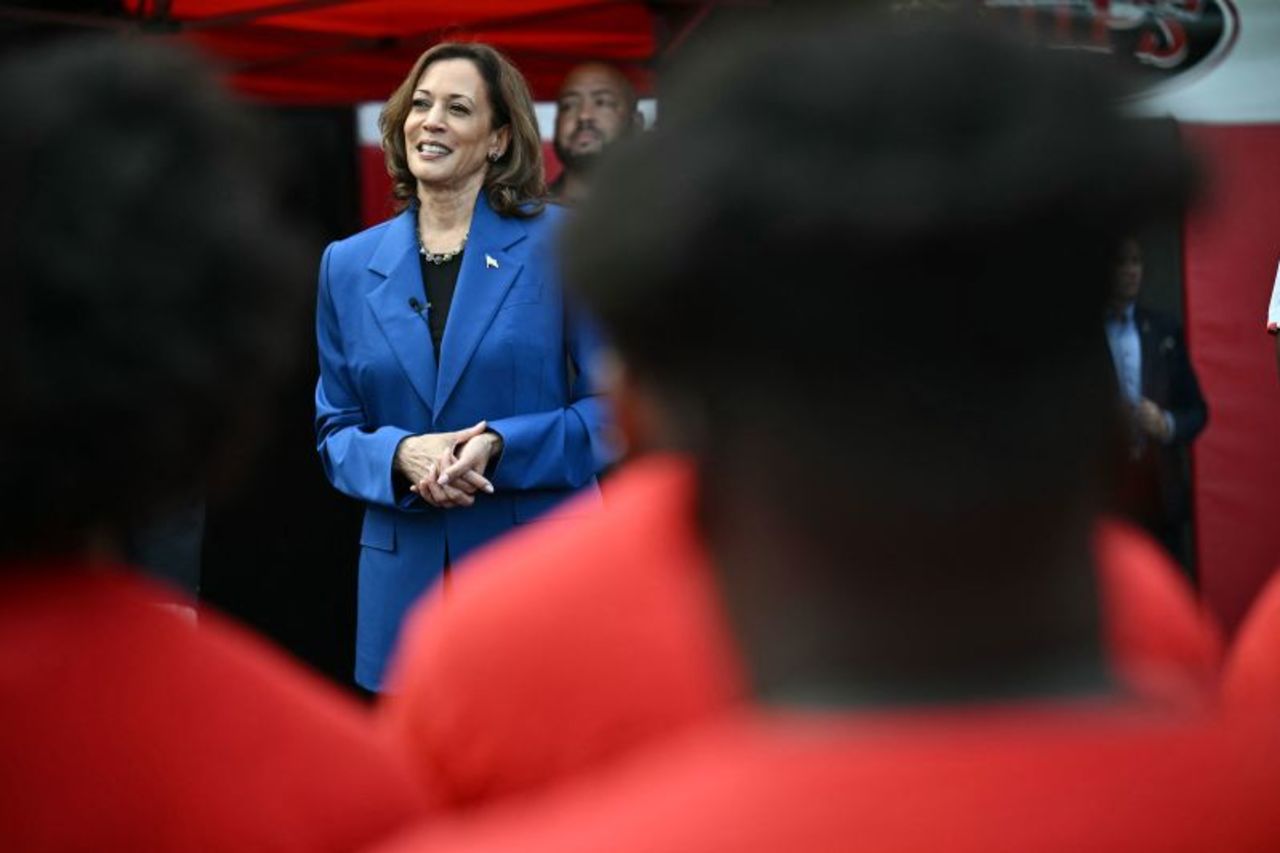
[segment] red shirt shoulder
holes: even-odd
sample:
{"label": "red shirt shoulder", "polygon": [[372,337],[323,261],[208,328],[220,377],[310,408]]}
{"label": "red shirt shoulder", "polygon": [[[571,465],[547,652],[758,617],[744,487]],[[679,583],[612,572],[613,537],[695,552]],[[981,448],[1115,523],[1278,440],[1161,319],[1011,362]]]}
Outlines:
{"label": "red shirt shoulder", "polygon": [[[606,509],[585,519],[539,524],[505,539],[464,564],[450,587],[420,605],[409,621],[383,709],[385,721],[424,777],[437,807],[466,806],[552,782],[723,708],[742,693],[744,681],[707,557],[694,526],[695,478],[690,462],[676,457],[654,457],[631,464],[606,485]],[[1179,705],[1203,704],[1216,675],[1221,643],[1167,557],[1145,535],[1116,521],[1101,524],[1096,544],[1107,641],[1120,679],[1146,698]]]}
{"label": "red shirt shoulder", "polygon": [[1274,721],[1280,713],[1280,571],[1276,571],[1253,604],[1236,637],[1225,667],[1222,686],[1222,704],[1224,712],[1233,715],[1257,716]]}
{"label": "red shirt shoulder", "polygon": [[676,739],[612,772],[594,774],[543,798],[513,803],[475,818],[460,817],[421,828],[380,849],[379,853],[474,853],[520,849],[524,853],[699,851],[703,853],[796,850],[817,853],[869,850],[879,853],[987,853],[993,850],[1035,850],[1043,853],[1230,850],[1234,853],[1277,850],[1280,828],[1274,818],[1274,792],[1280,779],[1280,752],[1275,741],[1215,729],[1208,723],[1179,723],[1116,707],[1051,706],[1040,709],[941,711],[925,714],[750,715],[723,720],[690,737]]}
{"label": "red shirt shoulder", "polygon": [[535,786],[618,754],[660,732],[670,731],[726,705],[741,691],[738,665],[715,592],[708,562],[693,529],[694,476],[687,463],[675,457],[656,457],[633,463],[605,484],[605,509],[573,522],[550,520],[510,536],[465,563],[445,590],[426,601],[411,617],[393,672],[384,708],[386,722],[411,755],[441,805],[462,805]]}
{"label": "red shirt shoulder", "polygon": [[1206,705],[1215,697],[1225,644],[1220,629],[1196,599],[1194,591],[1169,556],[1149,535],[1124,522],[1111,519],[1099,523],[1095,544],[1102,601],[1104,634],[1113,665],[1120,680],[1142,695],[1185,706]]}
{"label": "red shirt shoulder", "polygon": [[10,571],[0,584],[0,772],[0,847],[16,850],[352,850],[376,841],[423,812],[422,797],[410,773],[357,707],[243,631],[214,616],[202,616],[198,628],[157,606],[162,597],[141,581],[105,567],[69,566],[27,575]]}

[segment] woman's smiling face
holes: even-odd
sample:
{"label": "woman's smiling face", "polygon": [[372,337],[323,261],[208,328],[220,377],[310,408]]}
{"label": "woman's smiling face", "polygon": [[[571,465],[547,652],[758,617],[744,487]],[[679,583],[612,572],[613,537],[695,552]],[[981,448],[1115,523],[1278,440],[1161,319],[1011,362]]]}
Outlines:
{"label": "woman's smiling face", "polygon": [[408,167],[423,189],[464,187],[473,182],[477,188],[482,184],[490,153],[501,154],[505,149],[510,128],[493,128],[493,111],[485,83],[476,65],[468,59],[455,58],[436,61],[425,69],[415,88],[412,105],[404,124],[404,136]]}

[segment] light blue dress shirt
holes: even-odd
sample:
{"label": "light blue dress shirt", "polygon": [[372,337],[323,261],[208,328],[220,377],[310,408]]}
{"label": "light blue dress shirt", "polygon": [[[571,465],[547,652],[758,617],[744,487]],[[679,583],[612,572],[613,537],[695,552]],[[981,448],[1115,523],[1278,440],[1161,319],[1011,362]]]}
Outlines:
{"label": "light blue dress shirt", "polygon": [[[1130,303],[1119,316],[1109,313],[1105,319],[1105,329],[1122,396],[1131,406],[1137,406],[1143,397],[1142,380],[1142,357],[1140,336],[1136,325],[1134,304]],[[1175,422],[1172,414],[1164,410],[1162,414],[1167,428],[1167,437],[1163,443],[1171,443],[1175,430]]]}
{"label": "light blue dress shirt", "polygon": [[1142,397],[1141,379],[1142,369],[1142,360],[1140,340],[1134,317],[1134,306],[1131,302],[1118,317],[1108,313],[1105,322],[1106,333],[1122,395],[1126,401],[1132,405],[1137,405]]}

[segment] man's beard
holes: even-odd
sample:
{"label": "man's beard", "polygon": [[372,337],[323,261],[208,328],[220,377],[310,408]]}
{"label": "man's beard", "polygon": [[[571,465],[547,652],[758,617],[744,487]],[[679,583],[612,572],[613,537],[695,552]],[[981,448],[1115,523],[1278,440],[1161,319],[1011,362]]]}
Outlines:
{"label": "man's beard", "polygon": [[566,171],[571,171],[577,173],[585,173],[590,171],[599,159],[604,150],[603,146],[599,150],[579,152],[574,152],[568,149],[557,140],[553,147],[557,157]]}

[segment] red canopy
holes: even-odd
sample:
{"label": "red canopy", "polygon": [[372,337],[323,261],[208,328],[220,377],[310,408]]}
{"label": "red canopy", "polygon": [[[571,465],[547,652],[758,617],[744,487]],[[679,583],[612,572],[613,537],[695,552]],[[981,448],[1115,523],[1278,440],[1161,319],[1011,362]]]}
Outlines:
{"label": "red canopy", "polygon": [[401,80],[418,54],[441,40],[486,41],[506,53],[527,77],[537,99],[552,98],[561,79],[572,65],[591,59],[613,62],[629,74],[642,93],[651,89],[649,68],[655,52],[654,18],[645,2],[586,2],[575,0],[325,0],[125,0],[126,11],[149,32],[191,44],[226,69],[230,83],[244,94],[286,103],[343,103],[384,99]]}

